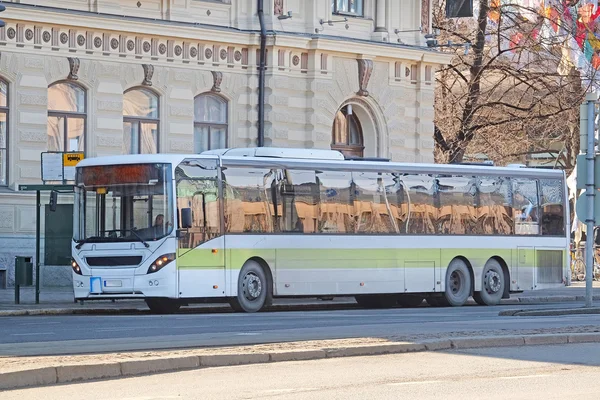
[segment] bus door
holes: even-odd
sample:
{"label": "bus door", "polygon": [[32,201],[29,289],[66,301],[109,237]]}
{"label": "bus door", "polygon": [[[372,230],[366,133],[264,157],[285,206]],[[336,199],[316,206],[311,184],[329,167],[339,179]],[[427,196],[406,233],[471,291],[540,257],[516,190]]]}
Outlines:
{"label": "bus door", "polygon": [[190,159],[182,162],[175,170],[179,232],[177,258],[179,296],[184,298],[213,297],[221,297],[225,295],[225,262],[224,239],[221,233],[219,195],[216,164],[214,160],[204,160]]}

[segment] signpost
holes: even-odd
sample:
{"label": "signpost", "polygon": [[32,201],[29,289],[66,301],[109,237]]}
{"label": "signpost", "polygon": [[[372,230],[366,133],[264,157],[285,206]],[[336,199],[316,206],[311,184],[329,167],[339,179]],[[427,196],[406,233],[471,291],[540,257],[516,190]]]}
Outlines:
{"label": "signpost", "polygon": [[[41,156],[41,173],[43,184],[31,185],[19,185],[19,191],[32,191],[36,192],[36,251],[35,255],[36,287],[36,304],[39,304],[40,289],[40,269],[41,265],[40,261],[41,221],[41,191],[63,193],[73,193],[73,185],[67,182],[75,180],[75,167],[78,162],[84,159],[84,153],[80,152],[44,152]],[[47,182],[54,182],[54,184],[47,184]]]}
{"label": "signpost", "polygon": [[598,116],[596,109],[598,102],[598,93],[588,93],[585,104],[580,107],[580,154],[577,159],[577,190],[586,188],[585,195],[578,198],[576,210],[578,218],[586,223],[586,242],[585,253],[586,275],[586,307],[592,307],[593,299],[593,277],[594,255],[594,229],[596,225],[596,212],[600,213],[600,206],[597,202],[596,192],[600,185],[600,174],[596,170],[600,164],[600,159],[596,160],[600,156],[596,150],[597,139],[596,120]]}

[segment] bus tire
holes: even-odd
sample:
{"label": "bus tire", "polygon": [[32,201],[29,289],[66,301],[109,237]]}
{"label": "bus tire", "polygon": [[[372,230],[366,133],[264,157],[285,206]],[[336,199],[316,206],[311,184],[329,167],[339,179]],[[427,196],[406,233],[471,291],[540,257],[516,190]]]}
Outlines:
{"label": "bus tire", "polygon": [[164,298],[164,299],[153,298],[151,299],[144,299],[151,312],[157,314],[172,314],[176,312],[180,309],[181,305],[179,302],[173,299],[168,299]]}
{"label": "bus tire", "polygon": [[447,269],[446,276],[444,298],[450,306],[461,306],[466,303],[471,293],[472,284],[470,271],[466,263],[461,259],[457,258],[452,260]]}
{"label": "bus tire", "polygon": [[251,313],[260,311],[266,305],[269,294],[269,283],[265,272],[259,263],[253,260],[250,260],[245,263],[240,272],[238,280],[238,292],[237,296],[231,299],[230,304],[233,309],[238,312],[246,312]]}
{"label": "bus tire", "polygon": [[473,294],[473,298],[475,302],[479,305],[485,306],[486,304],[483,300],[481,296],[481,292],[474,292]]}
{"label": "bus tire", "polygon": [[415,295],[399,295],[397,301],[398,305],[399,305],[405,308],[413,308],[419,306],[423,301],[423,296]]}
{"label": "bus tire", "polygon": [[483,270],[481,290],[478,295],[483,303],[484,304],[490,306],[499,304],[503,296],[506,283],[503,269],[499,262],[495,259],[491,259],[486,262]]}

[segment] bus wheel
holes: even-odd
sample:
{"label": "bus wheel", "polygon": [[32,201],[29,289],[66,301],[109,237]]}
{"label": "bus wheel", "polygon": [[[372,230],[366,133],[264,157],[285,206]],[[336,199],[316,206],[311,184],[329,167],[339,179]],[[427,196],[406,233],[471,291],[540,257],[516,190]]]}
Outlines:
{"label": "bus wheel", "polygon": [[[482,275],[482,289],[477,296],[481,299],[482,303],[486,305],[496,305],[500,303],[504,293],[505,284],[504,273],[499,262],[494,259],[489,259],[484,267]],[[477,300],[474,295],[475,302]]]}
{"label": "bus wheel", "polygon": [[146,299],[145,301],[147,305],[152,313],[161,314],[171,314],[177,312],[180,308],[181,304],[177,301],[172,299]]}
{"label": "bus wheel", "polygon": [[250,260],[245,263],[240,272],[238,280],[238,292],[237,296],[231,299],[230,304],[235,311],[242,312],[259,312],[265,305],[267,300],[269,288],[266,275],[260,264],[252,260]]}
{"label": "bus wheel", "polygon": [[473,294],[473,298],[475,302],[479,305],[485,306],[486,304],[483,300],[481,296],[481,292],[474,292]]}
{"label": "bus wheel", "polygon": [[447,269],[444,296],[450,306],[460,306],[464,305],[470,296],[472,287],[471,276],[468,267],[464,261],[460,259],[453,259]]}
{"label": "bus wheel", "polygon": [[423,301],[423,297],[422,296],[414,295],[399,295],[397,301],[398,305],[399,305],[406,308],[411,308],[419,306],[422,302]]}

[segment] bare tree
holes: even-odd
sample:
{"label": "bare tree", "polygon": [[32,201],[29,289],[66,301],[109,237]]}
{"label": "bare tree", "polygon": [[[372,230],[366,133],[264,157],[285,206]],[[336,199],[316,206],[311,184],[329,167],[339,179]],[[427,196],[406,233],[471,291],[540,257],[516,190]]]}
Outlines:
{"label": "bare tree", "polygon": [[[524,7],[521,1],[477,0],[475,18],[447,19],[444,14],[444,0],[439,0],[434,10],[433,26],[440,31],[438,42],[444,51],[453,51],[456,55],[452,63],[437,72],[436,107],[436,159],[440,162],[462,162],[467,154],[482,154],[501,164],[521,159],[528,155],[559,148],[563,158],[560,162],[568,169],[573,168],[575,156],[578,152],[578,113],[595,71],[590,65],[582,72],[581,66],[577,67],[570,56],[579,49],[573,49],[578,27],[557,20],[555,15],[547,16],[545,10]],[[447,40],[453,43],[470,43],[472,51],[465,55],[463,49],[452,45],[446,47]]]}

